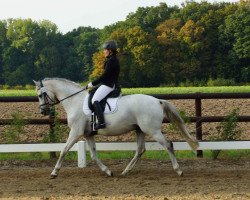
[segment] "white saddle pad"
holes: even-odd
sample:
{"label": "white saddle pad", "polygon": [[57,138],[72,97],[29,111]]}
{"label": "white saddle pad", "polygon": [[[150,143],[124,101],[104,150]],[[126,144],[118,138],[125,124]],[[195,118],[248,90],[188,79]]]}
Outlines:
{"label": "white saddle pad", "polygon": [[[118,105],[118,100],[119,100],[121,96],[120,96],[116,98],[108,98],[107,103],[109,104],[106,104],[104,112],[105,114],[109,113],[113,113],[117,111],[118,108],[117,103]],[[93,112],[89,109],[88,102],[89,94],[87,94],[84,99],[83,107],[83,111],[85,115],[91,115],[92,113]]]}

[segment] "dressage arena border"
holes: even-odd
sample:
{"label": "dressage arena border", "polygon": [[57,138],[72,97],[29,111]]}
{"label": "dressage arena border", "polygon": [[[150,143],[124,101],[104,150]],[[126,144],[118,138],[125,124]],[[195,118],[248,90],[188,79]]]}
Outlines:
{"label": "dressage arena border", "polygon": [[[0,153],[7,153],[28,152],[48,152],[61,151],[65,145],[65,143],[43,143],[39,144],[0,144]],[[207,142],[203,141],[199,142],[199,146],[198,150],[231,150],[250,149],[250,141],[225,141]],[[97,151],[127,151],[136,150],[137,146],[136,142],[97,142],[96,147]],[[86,167],[86,153],[88,149],[87,145],[85,141],[78,141],[69,151],[76,151],[78,156],[78,168],[82,168]],[[160,144],[156,142],[146,142],[146,150],[156,151],[159,150],[164,150]],[[173,142],[174,148],[176,150],[192,150],[187,142]]]}

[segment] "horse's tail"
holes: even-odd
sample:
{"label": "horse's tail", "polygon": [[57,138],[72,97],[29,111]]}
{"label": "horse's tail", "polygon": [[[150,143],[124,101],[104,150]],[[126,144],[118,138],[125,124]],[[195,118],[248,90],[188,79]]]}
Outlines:
{"label": "horse's tail", "polygon": [[183,120],[179,114],[175,106],[173,105],[169,102],[165,100],[160,100],[160,102],[163,106],[164,112],[166,116],[170,121],[170,122],[175,123],[180,130],[181,134],[186,140],[192,149],[195,150],[199,147],[199,143],[198,142],[195,138],[190,135],[185,125]]}

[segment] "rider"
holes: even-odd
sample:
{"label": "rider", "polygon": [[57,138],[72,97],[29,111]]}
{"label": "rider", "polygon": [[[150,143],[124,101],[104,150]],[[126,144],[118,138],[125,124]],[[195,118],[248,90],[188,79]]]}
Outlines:
{"label": "rider", "polygon": [[102,75],[98,78],[92,82],[88,83],[87,87],[90,88],[95,86],[100,85],[99,87],[96,91],[92,99],[92,102],[95,114],[97,115],[98,123],[95,128],[96,130],[105,128],[106,126],[104,118],[103,111],[100,105],[100,101],[103,99],[117,87],[118,87],[118,78],[120,70],[120,66],[119,61],[116,55],[117,53],[117,45],[115,41],[109,41],[103,44],[104,54],[106,58],[106,59],[104,63],[104,71]]}

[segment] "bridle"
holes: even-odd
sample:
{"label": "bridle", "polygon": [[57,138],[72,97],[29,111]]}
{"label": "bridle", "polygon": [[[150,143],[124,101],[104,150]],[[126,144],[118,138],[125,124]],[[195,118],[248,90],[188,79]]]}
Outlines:
{"label": "bridle", "polygon": [[59,101],[56,97],[56,101],[51,98],[47,93],[45,88],[42,82],[42,80],[40,80],[40,84],[41,86],[40,90],[42,90],[40,95],[38,95],[39,98],[43,98],[44,99],[44,103],[39,106],[41,108],[39,109],[45,110],[41,107],[43,106],[47,106],[46,105],[51,107],[58,104],[67,99],[77,94],[82,92],[88,88],[86,87],[81,90],[66,97],[60,100]]}

